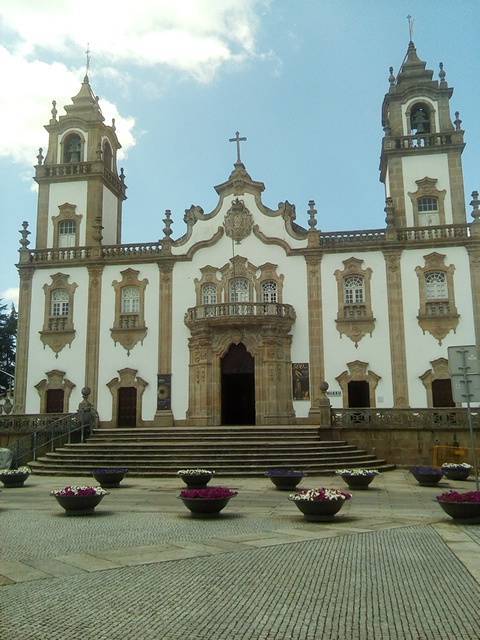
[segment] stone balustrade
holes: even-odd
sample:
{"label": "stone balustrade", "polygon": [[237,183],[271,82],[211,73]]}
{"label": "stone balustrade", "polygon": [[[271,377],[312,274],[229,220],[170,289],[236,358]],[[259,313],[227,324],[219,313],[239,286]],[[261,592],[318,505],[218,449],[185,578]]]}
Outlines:
{"label": "stone balustrade", "polygon": [[433,225],[426,227],[413,227],[397,229],[397,239],[401,242],[418,242],[425,241],[429,242],[434,241],[452,240],[470,238],[470,228],[468,224],[452,224],[450,225]]}
{"label": "stone balustrade", "polygon": [[199,321],[210,321],[218,319],[225,319],[229,322],[232,318],[248,320],[249,318],[268,319],[276,318],[294,321],[296,317],[294,308],[288,304],[272,303],[234,302],[228,303],[201,305],[188,309],[185,318],[186,325],[194,324]]}
{"label": "stone balustrade", "polygon": [[453,144],[463,144],[463,131],[453,131],[445,133],[428,133],[412,135],[398,136],[386,136],[383,141],[383,147],[385,151],[394,150],[398,150],[402,151],[409,150],[415,151],[421,149],[428,149],[434,147],[438,147],[449,146]]}
{"label": "stone balustrade", "polygon": [[102,175],[106,182],[115,190],[125,198],[126,186],[123,180],[114,172],[107,168],[102,161],[89,161],[87,162],[48,164],[38,165],[36,168],[36,176],[37,181],[57,179],[60,180],[64,178],[72,179],[76,177],[79,178],[87,177],[91,175]]}
{"label": "stone balustrade", "polygon": [[[354,429],[362,428],[371,429],[464,429],[468,427],[466,410],[461,408],[422,408],[400,409],[394,408],[378,409],[374,408],[341,409],[331,408],[331,415],[332,426],[339,428]],[[477,429],[480,424],[480,409],[474,409],[472,415]]]}

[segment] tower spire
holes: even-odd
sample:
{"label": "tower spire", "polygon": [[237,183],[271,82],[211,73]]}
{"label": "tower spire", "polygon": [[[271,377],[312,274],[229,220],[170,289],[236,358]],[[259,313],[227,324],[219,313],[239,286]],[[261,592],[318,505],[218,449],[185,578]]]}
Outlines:
{"label": "tower spire", "polygon": [[410,15],[407,16],[409,31],[409,42],[413,42],[414,21],[414,18]]}
{"label": "tower spire", "polygon": [[90,47],[88,42],[87,44],[87,48],[85,52],[86,58],[86,69],[85,73],[84,82],[87,81],[88,83],[88,76],[90,68],[91,55],[90,57],[91,52]]}

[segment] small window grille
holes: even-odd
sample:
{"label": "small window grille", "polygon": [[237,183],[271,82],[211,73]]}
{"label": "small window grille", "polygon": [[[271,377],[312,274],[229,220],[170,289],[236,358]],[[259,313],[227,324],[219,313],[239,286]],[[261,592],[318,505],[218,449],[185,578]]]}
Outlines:
{"label": "small window grille", "polygon": [[138,314],[140,311],[140,295],[139,288],[134,286],[127,287],[123,287],[121,293],[121,314]]}
{"label": "small window grille", "polygon": [[353,304],[362,304],[365,302],[364,285],[364,279],[362,276],[358,276],[348,276],[344,281],[344,304],[350,305]]}
{"label": "small window grille", "polygon": [[425,275],[426,297],[429,300],[448,299],[448,287],[445,272],[430,272]]}
{"label": "small window grille", "polygon": [[204,305],[213,304],[217,304],[217,290],[215,284],[205,284],[202,288],[202,301]]}
{"label": "small window grille", "polygon": [[249,284],[247,280],[243,278],[238,278],[231,281],[230,286],[230,302],[249,302]]}
{"label": "small window grille", "polygon": [[267,281],[262,283],[262,298],[263,302],[272,303],[277,302],[277,283],[274,281]]}
{"label": "small window grille", "polygon": [[58,317],[65,317],[69,315],[69,297],[68,292],[62,289],[57,289],[52,292],[51,297],[51,316]]}

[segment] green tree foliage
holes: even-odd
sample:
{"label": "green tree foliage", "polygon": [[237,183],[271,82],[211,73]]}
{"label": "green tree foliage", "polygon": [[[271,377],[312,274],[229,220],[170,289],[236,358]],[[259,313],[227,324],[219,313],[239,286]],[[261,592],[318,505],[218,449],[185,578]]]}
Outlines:
{"label": "green tree foliage", "polygon": [[17,313],[13,304],[10,307],[0,299],[0,371],[0,391],[5,390],[12,386],[13,380],[2,371],[5,371],[13,376],[15,367],[16,336],[17,326]]}

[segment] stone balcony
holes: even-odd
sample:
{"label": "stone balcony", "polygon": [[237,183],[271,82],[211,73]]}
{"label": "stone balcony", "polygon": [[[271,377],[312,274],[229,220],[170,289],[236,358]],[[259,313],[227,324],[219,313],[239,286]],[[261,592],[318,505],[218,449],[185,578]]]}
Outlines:
{"label": "stone balcony", "polygon": [[203,305],[196,306],[188,309],[185,315],[185,324],[190,328],[202,326],[247,325],[266,325],[274,323],[280,326],[290,328],[297,317],[294,308],[290,304],[270,303],[236,302],[234,303],[226,303]]}
{"label": "stone balcony", "polygon": [[97,176],[102,177],[106,185],[110,187],[114,192],[124,199],[126,199],[126,187],[122,172],[120,177],[114,172],[107,168],[101,160],[84,162],[55,164],[45,164],[36,166],[35,180],[39,183],[44,181],[53,182],[51,181],[77,180],[86,179],[90,177]]}

